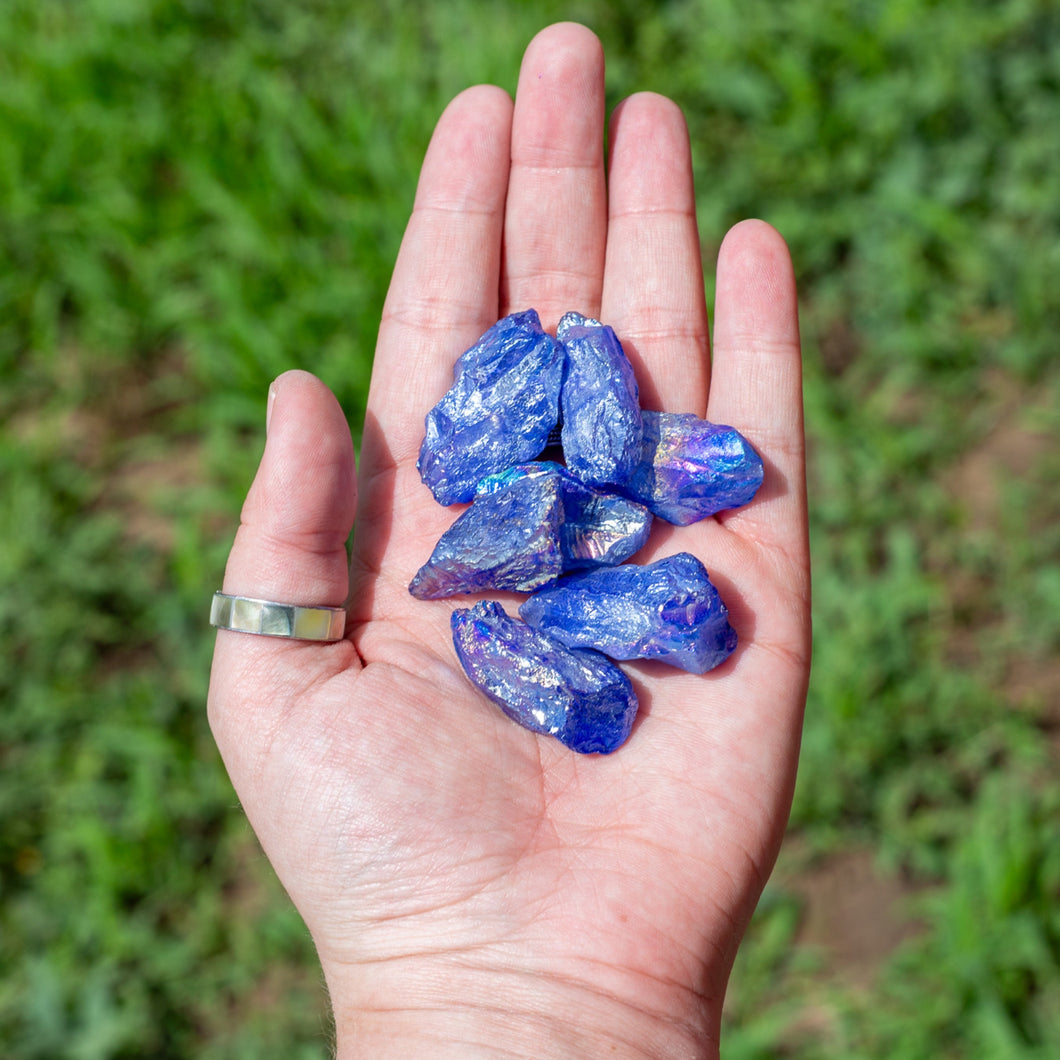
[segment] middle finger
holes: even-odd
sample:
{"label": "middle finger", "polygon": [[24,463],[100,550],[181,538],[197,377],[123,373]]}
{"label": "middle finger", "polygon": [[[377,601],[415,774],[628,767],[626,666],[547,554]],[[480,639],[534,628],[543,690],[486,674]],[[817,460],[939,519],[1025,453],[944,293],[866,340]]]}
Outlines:
{"label": "middle finger", "polygon": [[572,309],[596,317],[600,305],[607,227],[606,187],[603,152],[604,109],[603,52],[598,38],[585,27],[570,23],[551,26],[537,35],[526,50],[520,72],[513,117],[511,163],[506,213],[500,296],[502,314],[535,307],[546,330],[553,330],[561,314]]}

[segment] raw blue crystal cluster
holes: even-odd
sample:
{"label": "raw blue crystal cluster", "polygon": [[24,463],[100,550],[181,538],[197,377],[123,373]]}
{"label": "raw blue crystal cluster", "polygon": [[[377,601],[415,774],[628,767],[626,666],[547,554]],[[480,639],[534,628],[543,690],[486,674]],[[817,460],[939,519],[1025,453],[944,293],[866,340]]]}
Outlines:
{"label": "raw blue crystal cluster", "polygon": [[[749,502],[763,480],[762,460],[738,431],[690,415],[641,412],[634,372],[612,328],[573,311],[562,318],[555,338],[545,333],[533,309],[500,320],[456,362],[453,387],[428,415],[418,465],[421,476],[441,504],[472,502],[445,533],[409,587],[421,600],[491,590],[532,592],[514,619],[493,601],[454,611],[452,625],[456,652],[470,680],[517,722],[583,753],[611,753],[627,739],[638,705],[630,681],[612,660],[655,659],[699,675],[723,662],[737,646],[727,611],[701,562],[686,552],[643,567],[626,562],[646,543],[653,515],[681,526]],[[542,457],[558,439],[565,466]]]}
{"label": "raw blue crystal cluster", "polygon": [[552,637],[508,616],[496,601],[482,601],[471,608],[454,610],[451,619],[454,643],[458,657],[471,680],[510,717],[532,731],[553,736],[580,753],[611,753],[626,740],[637,711],[637,697],[627,676],[599,652],[568,648]]}
{"label": "raw blue crystal cluster", "polygon": [[518,609],[522,620],[571,648],[592,648],[618,660],[655,659],[699,675],[713,669],[729,656],[736,647],[736,632],[729,623],[727,610],[701,562],[689,553],[680,553],[645,566],[631,564],[576,573],[531,595]]}
{"label": "raw blue crystal cluster", "polygon": [[732,427],[714,424],[690,414],[647,412],[642,415],[644,424],[642,457],[631,476],[622,486],[623,492],[645,505],[660,518],[678,525],[687,525],[722,511],[744,505],[753,498],[763,479],[764,470],[761,458],[742,435]]}
{"label": "raw blue crystal cluster", "polygon": [[587,487],[560,465],[552,461],[541,460],[511,468],[504,472],[486,477],[479,485],[477,496],[495,493],[526,477],[541,481],[534,484],[540,489],[553,481],[562,498],[561,522],[559,532],[564,571],[595,565],[615,565],[628,559],[647,542],[653,516],[644,506],[616,494]]}
{"label": "raw blue crystal cluster", "polygon": [[486,590],[531,591],[556,580],[563,573],[593,564],[620,564],[641,548],[647,540],[652,517],[643,506],[613,494],[602,494],[582,484],[561,466],[550,461],[517,466],[484,481],[472,503],[442,536],[426,564],[417,572],[410,585],[411,594],[423,600]]}
{"label": "raw blue crystal cluster", "polygon": [[481,478],[538,456],[558,418],[559,397],[566,360],[560,342],[543,331],[537,311],[531,309],[502,318],[459,358],[455,366],[453,386],[426,417],[426,432],[416,468],[441,505],[470,501]]}
{"label": "raw blue crystal cluster", "polygon": [[612,328],[572,311],[563,316],[557,328],[557,337],[567,352],[567,369],[561,393],[562,432],[561,442],[567,468],[584,482],[599,486],[624,483],[633,473],[641,459],[643,430],[638,388],[632,368]]}

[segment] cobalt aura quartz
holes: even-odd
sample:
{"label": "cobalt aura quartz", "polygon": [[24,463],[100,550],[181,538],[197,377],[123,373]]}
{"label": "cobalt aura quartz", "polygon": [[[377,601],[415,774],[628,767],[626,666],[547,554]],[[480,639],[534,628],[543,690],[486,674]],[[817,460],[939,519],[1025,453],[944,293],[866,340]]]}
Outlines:
{"label": "cobalt aura quartz", "polygon": [[681,553],[644,566],[630,564],[576,573],[534,593],[520,607],[520,616],[531,626],[549,634],[571,648],[593,648],[615,659],[655,659],[693,673],[702,674],[721,664],[735,649],[738,637],[729,622],[727,610],[701,561],[688,553]]}
{"label": "cobalt aura quartz", "polygon": [[[454,646],[469,679],[516,721],[534,731],[553,735],[579,752],[611,752],[627,738],[637,702],[629,681],[611,659],[653,658],[694,673],[707,672],[729,656],[737,643],[726,609],[701,562],[686,552],[644,567],[626,563],[646,542],[653,514],[682,526],[749,502],[764,479],[761,457],[737,430],[689,415],[640,411],[635,375],[613,329],[573,311],[561,319],[555,339],[545,333],[533,309],[502,319],[456,361],[453,386],[428,415],[417,467],[438,501],[444,505],[472,502],[443,536],[410,585],[410,593],[424,599],[489,590],[533,592],[520,610],[526,622],[508,616],[497,603],[485,602],[452,615]],[[546,459],[560,443],[566,467]]]}
{"label": "cobalt aura quartz", "polygon": [[451,622],[455,650],[469,679],[510,718],[534,732],[553,736],[578,753],[611,753],[625,742],[637,712],[637,697],[628,678],[618,667],[597,652],[571,648],[509,616],[495,601],[483,601],[470,608],[453,611]]}
{"label": "cobalt aura quartz", "polygon": [[543,331],[537,312],[530,309],[501,319],[456,361],[453,385],[426,417],[426,429],[417,464],[422,479],[443,506],[470,501],[481,478],[539,455],[559,417],[559,398],[566,358],[560,342]]}
{"label": "cobalt aura quartz", "polygon": [[430,557],[413,578],[408,590],[420,600],[487,590],[530,591],[557,579],[563,572],[592,565],[622,563],[642,547],[650,531],[651,515],[643,506],[615,495],[599,493],[581,484],[560,465],[545,461],[521,465],[484,479],[471,506],[445,531]]}
{"label": "cobalt aura quartz", "polygon": [[632,367],[613,329],[581,314],[570,311],[560,320],[556,335],[566,351],[567,363],[561,393],[561,439],[566,467],[582,481],[595,486],[624,483],[640,461],[643,429],[637,384]]}
{"label": "cobalt aura quartz", "polygon": [[677,525],[687,525],[722,511],[742,506],[752,499],[763,480],[763,464],[759,455],[745,438],[733,427],[711,423],[692,414],[666,413],[645,411],[642,458],[629,480],[621,488],[622,492],[648,507],[655,515]]}

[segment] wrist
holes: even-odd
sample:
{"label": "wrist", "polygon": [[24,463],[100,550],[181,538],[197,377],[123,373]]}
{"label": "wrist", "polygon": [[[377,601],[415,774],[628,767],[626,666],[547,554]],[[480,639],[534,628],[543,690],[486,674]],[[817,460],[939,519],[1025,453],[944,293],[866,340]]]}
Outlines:
{"label": "wrist", "polygon": [[324,965],[335,1021],[338,1060],[418,1056],[467,1060],[525,1057],[541,1060],[607,1055],[619,1058],[692,1058],[710,1060],[717,1057],[721,997],[714,1004],[689,991],[656,982],[641,984],[643,988],[615,992],[602,986],[610,977],[606,970],[591,979],[574,975],[479,967],[463,958],[450,956],[390,961],[355,968]]}

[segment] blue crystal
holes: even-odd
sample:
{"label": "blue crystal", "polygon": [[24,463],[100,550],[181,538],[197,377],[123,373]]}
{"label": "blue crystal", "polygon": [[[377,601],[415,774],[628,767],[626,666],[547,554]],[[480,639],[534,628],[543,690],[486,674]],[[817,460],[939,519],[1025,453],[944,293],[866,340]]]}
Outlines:
{"label": "blue crystal", "polygon": [[531,309],[502,318],[459,358],[454,368],[454,384],[426,417],[426,432],[417,463],[422,479],[442,505],[470,501],[478,482],[486,475],[539,455],[559,417],[559,399],[566,357],[558,341],[543,331],[537,312]]}
{"label": "blue crystal", "polygon": [[479,485],[478,495],[494,492],[524,478],[555,477],[563,498],[563,518],[560,532],[564,571],[599,565],[614,565],[624,562],[647,543],[653,516],[643,505],[609,491],[593,489],[583,483],[562,466],[552,461],[538,461],[510,468],[503,472],[486,477]]}
{"label": "blue crystal", "polygon": [[550,637],[509,616],[496,602],[484,601],[469,609],[457,609],[451,617],[455,651],[469,679],[510,717],[530,731],[554,736],[579,753],[611,753],[626,740],[637,711],[637,698],[630,682],[618,667],[596,652],[570,649]]}
{"label": "blue crystal", "polygon": [[577,484],[562,465],[550,460],[540,460],[516,464],[483,477],[477,485],[475,493],[476,497],[486,496],[507,488],[513,484],[525,480],[556,481],[570,479]]}
{"label": "blue crystal", "polygon": [[674,524],[687,525],[721,511],[741,506],[751,500],[764,479],[762,459],[744,437],[732,427],[714,424],[693,415],[645,411],[642,459],[632,476],[621,488],[624,493],[646,506],[656,515]]}
{"label": "blue crystal", "polygon": [[646,543],[652,516],[643,506],[618,496],[600,494],[579,482],[558,464],[544,461],[520,465],[484,479],[471,506],[445,532],[426,563],[416,574],[408,589],[417,598],[430,599],[485,590],[531,591],[556,579],[563,572],[594,564],[620,564]]}
{"label": "blue crystal", "polygon": [[[725,607],[700,560],[685,552],[643,567],[625,563],[646,543],[653,513],[680,526],[750,502],[764,478],[761,458],[737,430],[690,415],[641,412],[634,372],[612,328],[573,311],[561,319],[555,339],[545,333],[533,309],[500,320],[457,360],[452,388],[428,415],[417,468],[440,504],[472,502],[447,530],[410,585],[412,595],[425,599],[489,590],[533,592],[520,609],[524,621],[508,616],[497,602],[484,602],[452,614],[454,645],[468,677],[510,716],[534,732],[551,734],[576,751],[608,753],[626,740],[638,707],[632,685],[612,659],[656,659],[697,675],[715,667],[733,652],[737,641]],[[566,468],[546,458],[561,443]]]}
{"label": "blue crystal", "polygon": [[643,505],[617,495],[590,489],[572,481],[565,490],[565,517],[561,532],[561,544],[565,570],[599,566],[613,566],[624,562],[641,549],[648,540],[653,515]]}
{"label": "blue crystal", "polygon": [[689,553],[680,553],[646,566],[626,565],[577,573],[533,594],[520,606],[520,615],[530,626],[550,634],[570,648],[591,648],[617,659],[652,658],[700,675],[722,663],[735,649],[738,637],[729,622],[727,610],[701,562]]}
{"label": "blue crystal", "polygon": [[427,563],[418,571],[408,588],[414,597],[430,599],[487,589],[528,591],[556,579],[564,570],[559,531],[563,520],[563,500],[557,475],[540,474],[512,477],[503,486],[480,493],[440,539]]}
{"label": "blue crystal", "polygon": [[566,465],[581,481],[598,486],[625,482],[638,464],[641,455],[642,423],[637,383],[633,371],[613,328],[571,311],[560,320],[556,335],[566,350],[567,365],[561,393],[562,432],[561,438]]}

